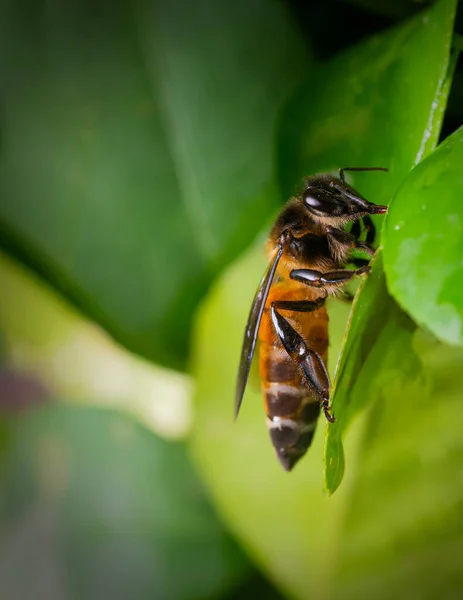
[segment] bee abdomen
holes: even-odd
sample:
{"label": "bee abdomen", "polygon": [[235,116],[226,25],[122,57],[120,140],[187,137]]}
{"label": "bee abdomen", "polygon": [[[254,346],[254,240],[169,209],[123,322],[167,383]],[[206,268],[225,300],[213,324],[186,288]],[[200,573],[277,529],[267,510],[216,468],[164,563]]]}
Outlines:
{"label": "bee abdomen", "polygon": [[301,375],[297,367],[291,359],[281,354],[277,355],[264,351],[267,359],[274,358],[264,362],[265,377],[263,384],[268,426],[271,439],[277,455],[284,468],[289,472],[310,446],[314,435],[320,410],[319,399],[311,395],[308,389],[301,380]]}
{"label": "bee abdomen", "polygon": [[287,383],[266,382],[264,386],[267,414],[269,418],[287,416],[291,416],[297,413],[301,407],[304,400],[307,394],[306,390],[299,388]]}
{"label": "bee abdomen", "polygon": [[278,458],[285,469],[289,471],[306,452],[311,445],[320,411],[319,398],[311,394],[298,365],[289,357],[278,343],[269,343],[261,339],[260,352],[260,366],[269,433]]}
{"label": "bee abdomen", "polygon": [[320,410],[320,405],[318,401],[311,398],[305,398],[305,401],[296,415],[284,417],[277,416],[268,417],[267,422],[271,439],[277,455],[285,470],[290,471],[299,459],[306,453],[312,442],[315,432]]}

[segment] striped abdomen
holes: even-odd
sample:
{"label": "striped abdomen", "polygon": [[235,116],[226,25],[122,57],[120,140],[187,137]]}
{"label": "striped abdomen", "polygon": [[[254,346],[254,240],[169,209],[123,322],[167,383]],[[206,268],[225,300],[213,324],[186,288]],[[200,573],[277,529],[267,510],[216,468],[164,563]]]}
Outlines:
{"label": "striped abdomen", "polygon": [[[278,457],[284,468],[289,471],[305,453],[312,442],[320,410],[320,400],[310,389],[299,366],[289,357],[282,345],[274,329],[270,316],[270,304],[277,300],[315,300],[319,295],[318,290],[309,288],[289,279],[285,281],[280,279],[279,283],[274,284],[268,297],[259,333],[260,349],[260,371],[264,396],[264,401],[270,435]],[[299,313],[281,310],[281,313],[304,339],[309,348],[318,353],[326,364],[328,341],[328,317],[325,306],[317,310],[307,313]]]}

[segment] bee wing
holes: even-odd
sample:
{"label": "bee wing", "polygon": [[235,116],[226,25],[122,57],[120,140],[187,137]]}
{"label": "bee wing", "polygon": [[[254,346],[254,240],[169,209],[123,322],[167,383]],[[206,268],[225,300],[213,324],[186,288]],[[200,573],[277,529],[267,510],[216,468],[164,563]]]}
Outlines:
{"label": "bee wing", "polygon": [[264,308],[277,266],[283,252],[283,246],[280,244],[273,260],[270,261],[254,298],[252,306],[249,315],[245,331],[236,386],[235,397],[235,420],[238,415],[248,378],[252,360],[255,350],[258,333]]}

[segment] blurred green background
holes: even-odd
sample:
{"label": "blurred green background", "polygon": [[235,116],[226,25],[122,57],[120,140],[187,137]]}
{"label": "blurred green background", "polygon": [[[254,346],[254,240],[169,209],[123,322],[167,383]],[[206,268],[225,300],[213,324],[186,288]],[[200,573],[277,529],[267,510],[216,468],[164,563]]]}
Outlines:
{"label": "blurred green background", "polygon": [[[325,0],[196,0],[116,0],[1,0],[0,11],[0,600],[99,600],[372,599],[457,599],[463,587],[463,272],[463,63],[460,57],[463,11],[457,0]],[[291,475],[282,471],[268,439],[258,382],[251,378],[238,423],[233,423],[233,396],[243,331],[252,298],[263,271],[265,235],[280,207],[298,189],[302,176],[347,166],[384,166],[389,173],[351,173],[348,181],[372,202],[391,205],[387,217],[376,217],[380,245],[369,278],[361,283],[352,305],[330,298],[330,367],[336,423],[328,428],[321,421],[312,448]]]}

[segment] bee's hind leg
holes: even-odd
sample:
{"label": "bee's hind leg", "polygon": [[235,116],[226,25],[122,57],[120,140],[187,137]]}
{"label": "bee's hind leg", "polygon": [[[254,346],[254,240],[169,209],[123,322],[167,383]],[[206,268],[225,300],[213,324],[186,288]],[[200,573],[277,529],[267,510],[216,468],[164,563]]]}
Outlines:
{"label": "bee's hind leg", "polygon": [[330,394],[330,383],[328,374],[324,363],[319,354],[309,348],[304,340],[300,335],[282,315],[278,312],[277,308],[281,310],[290,310],[296,312],[309,312],[319,309],[324,303],[326,298],[322,297],[314,301],[277,301],[272,303],[271,308],[271,316],[273,325],[278,336],[289,357],[300,366],[310,386],[320,398],[320,405],[326,417],[329,422],[334,422],[335,418],[331,415],[330,410],[329,398]]}

